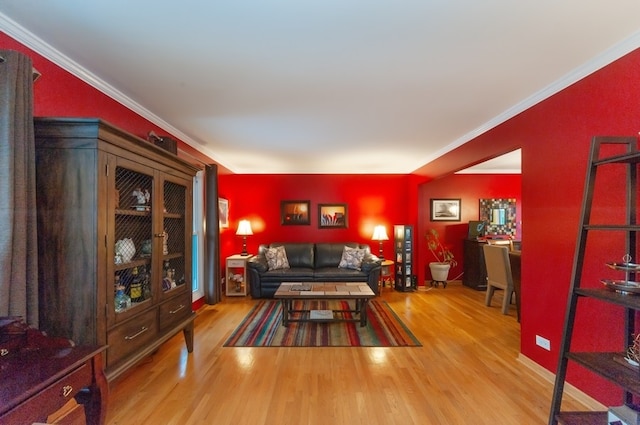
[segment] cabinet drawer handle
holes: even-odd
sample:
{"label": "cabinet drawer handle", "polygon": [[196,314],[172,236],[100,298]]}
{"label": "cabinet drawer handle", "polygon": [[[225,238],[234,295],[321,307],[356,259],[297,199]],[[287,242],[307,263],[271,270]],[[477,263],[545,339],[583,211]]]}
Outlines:
{"label": "cabinet drawer handle", "polygon": [[62,393],[65,398],[69,396],[73,391],[73,387],[69,385],[65,385],[62,389]]}
{"label": "cabinet drawer handle", "polygon": [[174,314],[185,308],[185,306],[181,304],[182,305],[180,305],[174,310],[170,310],[169,312],[170,314]]}
{"label": "cabinet drawer handle", "polygon": [[148,328],[144,326],[138,332],[132,335],[125,336],[125,340],[132,340],[136,338],[148,330]]}

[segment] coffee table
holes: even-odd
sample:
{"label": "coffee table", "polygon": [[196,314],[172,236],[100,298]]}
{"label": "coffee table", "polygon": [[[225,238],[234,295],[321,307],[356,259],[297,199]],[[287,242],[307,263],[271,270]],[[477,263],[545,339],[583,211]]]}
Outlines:
{"label": "coffee table", "polygon": [[[369,299],[374,298],[375,294],[365,282],[316,282],[312,283],[290,282],[285,282],[280,284],[274,295],[274,299],[280,299],[282,306],[282,325],[287,327],[290,322],[311,322],[315,321],[330,322],[346,321],[359,322],[361,327],[366,326],[367,320],[366,310]],[[293,310],[293,302],[297,300],[354,300],[354,309],[338,310],[315,310],[307,309]],[[336,318],[334,313],[353,313],[359,317],[350,319],[342,317]],[[299,317],[291,318],[291,313],[301,313]]]}

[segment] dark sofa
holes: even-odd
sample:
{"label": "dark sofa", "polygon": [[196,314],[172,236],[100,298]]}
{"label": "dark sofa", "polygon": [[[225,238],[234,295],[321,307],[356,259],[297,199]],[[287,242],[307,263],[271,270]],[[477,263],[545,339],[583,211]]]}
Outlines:
{"label": "dark sofa", "polygon": [[[372,254],[368,245],[349,242],[344,243],[275,243],[259,246],[258,254],[250,259],[247,264],[250,293],[253,298],[272,298],[281,282],[366,282],[376,294],[380,293],[378,284],[381,270],[381,259]],[[338,268],[345,247],[366,249],[366,253],[359,270],[348,268]],[[267,259],[265,253],[268,248],[274,248],[280,246],[284,247],[290,268],[286,269],[269,270]]]}

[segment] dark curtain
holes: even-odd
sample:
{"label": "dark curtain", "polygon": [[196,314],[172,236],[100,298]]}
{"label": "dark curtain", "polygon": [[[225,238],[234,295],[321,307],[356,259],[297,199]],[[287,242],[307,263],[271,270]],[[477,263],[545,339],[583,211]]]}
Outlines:
{"label": "dark curtain", "polygon": [[35,150],[33,116],[33,71],[31,59],[20,52],[0,49],[0,230],[0,316],[20,316],[30,325],[38,327],[38,295],[35,178]]}
{"label": "dark curtain", "polygon": [[220,264],[219,257],[220,253],[219,246],[219,225],[218,200],[217,165],[211,164],[205,166],[205,250],[204,258],[205,264],[205,302],[208,304],[215,304],[221,301],[221,285]]}

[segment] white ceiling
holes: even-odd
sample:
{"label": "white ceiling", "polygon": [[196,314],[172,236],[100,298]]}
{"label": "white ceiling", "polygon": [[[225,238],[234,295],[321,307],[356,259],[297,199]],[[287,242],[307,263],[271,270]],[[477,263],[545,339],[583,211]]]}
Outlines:
{"label": "white ceiling", "polygon": [[115,98],[236,173],[409,173],[640,45],[640,3],[636,0],[540,0],[532,2],[505,0],[119,0],[0,0],[0,29]]}

